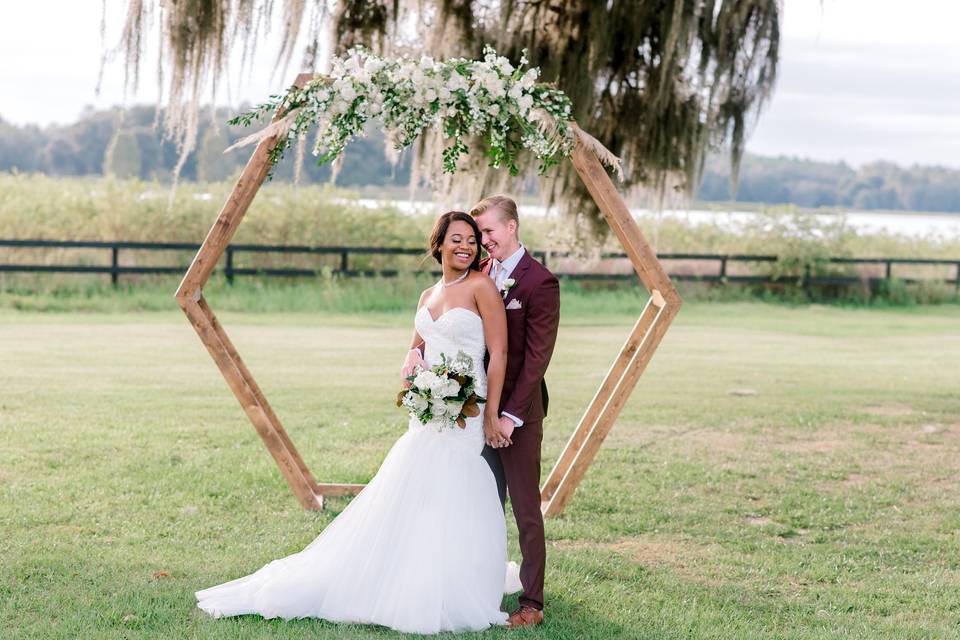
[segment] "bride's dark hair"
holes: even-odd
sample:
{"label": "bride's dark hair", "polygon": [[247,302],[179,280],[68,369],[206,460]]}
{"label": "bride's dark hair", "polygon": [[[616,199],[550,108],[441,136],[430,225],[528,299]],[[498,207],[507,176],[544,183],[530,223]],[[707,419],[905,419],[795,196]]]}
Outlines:
{"label": "bride's dark hair", "polygon": [[481,233],[475,220],[467,213],[460,211],[449,211],[439,216],[430,234],[429,245],[429,253],[438,263],[442,263],[441,253],[440,249],[443,243],[449,227],[453,221],[462,221],[470,225],[476,238],[477,253],[469,269],[479,271],[480,267],[481,241]]}

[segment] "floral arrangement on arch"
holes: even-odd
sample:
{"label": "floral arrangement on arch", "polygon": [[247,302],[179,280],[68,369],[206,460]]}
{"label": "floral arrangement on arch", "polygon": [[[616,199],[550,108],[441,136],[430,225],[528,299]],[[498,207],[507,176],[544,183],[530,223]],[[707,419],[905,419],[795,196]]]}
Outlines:
{"label": "floral arrangement on arch", "polygon": [[425,56],[416,61],[405,58],[385,59],[359,46],[333,61],[331,74],[313,79],[302,88],[293,86],[284,94],[230,120],[230,124],[249,126],[264,116],[278,113],[286,115],[265,129],[234,144],[231,149],[276,135],[280,142],[271,150],[270,161],[276,164],[290,143],[317,124],[318,132],[313,152],[320,164],[338,159],[351,139],[363,133],[366,123],[373,118],[381,121],[388,140],[399,151],[410,145],[427,129],[435,129],[450,141],[444,146],[442,161],[444,172],[455,173],[459,159],[469,151],[465,140],[472,136],[484,137],[491,167],[506,167],[513,176],[520,173],[515,161],[521,149],[529,149],[539,159],[541,174],[572,152],[576,136],[587,137],[571,119],[572,102],[561,90],[537,83],[539,68],[527,68],[525,53],[516,67],[487,45],[482,61],[457,58],[439,62]]}

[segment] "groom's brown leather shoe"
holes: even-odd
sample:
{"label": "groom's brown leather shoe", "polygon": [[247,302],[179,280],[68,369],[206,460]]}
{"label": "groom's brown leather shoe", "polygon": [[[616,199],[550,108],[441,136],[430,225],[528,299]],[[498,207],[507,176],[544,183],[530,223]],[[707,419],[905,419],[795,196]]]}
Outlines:
{"label": "groom's brown leather shoe", "polygon": [[544,615],[543,611],[526,605],[523,605],[510,615],[507,622],[507,628],[516,628],[540,624],[544,622]]}

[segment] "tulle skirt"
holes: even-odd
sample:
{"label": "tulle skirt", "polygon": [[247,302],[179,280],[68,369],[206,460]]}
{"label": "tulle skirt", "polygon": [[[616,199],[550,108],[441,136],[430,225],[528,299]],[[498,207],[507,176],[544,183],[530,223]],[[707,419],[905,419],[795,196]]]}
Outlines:
{"label": "tulle skirt", "polygon": [[431,634],[443,631],[481,630],[506,621],[507,615],[500,610],[502,594],[519,588],[515,563],[507,577],[505,524],[492,473],[480,454],[476,439],[477,423],[467,425],[472,434],[460,430],[439,432],[433,427],[412,422],[409,430],[392,447],[376,476],[307,548],[298,553],[269,563],[253,574],[196,593],[199,608],[216,617],[257,613],[266,618],[322,618],[333,622],[378,624],[409,633]]}

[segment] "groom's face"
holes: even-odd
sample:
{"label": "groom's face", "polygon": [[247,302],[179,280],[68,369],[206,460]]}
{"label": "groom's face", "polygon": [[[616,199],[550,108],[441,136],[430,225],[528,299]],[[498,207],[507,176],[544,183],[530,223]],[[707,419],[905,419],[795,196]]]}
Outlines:
{"label": "groom's face", "polygon": [[481,243],[491,257],[501,261],[507,258],[515,250],[516,242],[516,222],[512,220],[505,220],[505,216],[498,209],[489,209],[474,217],[482,234]]}

